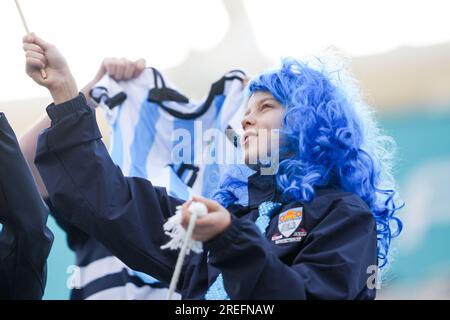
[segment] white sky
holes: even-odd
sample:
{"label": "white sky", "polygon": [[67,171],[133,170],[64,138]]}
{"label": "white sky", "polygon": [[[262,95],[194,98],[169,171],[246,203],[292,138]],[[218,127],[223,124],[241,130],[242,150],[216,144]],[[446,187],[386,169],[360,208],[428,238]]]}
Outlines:
{"label": "white sky", "polygon": [[[180,63],[191,49],[199,50],[211,48],[218,44],[225,34],[229,23],[228,17],[220,0],[30,0],[21,0],[21,5],[31,30],[50,42],[56,44],[67,58],[80,86],[90,80],[104,57],[116,56],[134,59],[144,57],[152,65],[162,68],[171,67]],[[292,0],[246,0],[245,5],[256,36],[259,49],[268,57],[276,60],[283,55],[302,56],[332,45],[351,55],[362,55],[378,53],[402,46],[423,46],[450,41],[450,21],[447,0],[369,0],[312,0],[308,1]],[[0,24],[1,54],[0,101],[43,96],[48,94],[29,80],[24,72],[24,59],[21,42],[24,31],[13,0],[1,0],[0,5]]]}

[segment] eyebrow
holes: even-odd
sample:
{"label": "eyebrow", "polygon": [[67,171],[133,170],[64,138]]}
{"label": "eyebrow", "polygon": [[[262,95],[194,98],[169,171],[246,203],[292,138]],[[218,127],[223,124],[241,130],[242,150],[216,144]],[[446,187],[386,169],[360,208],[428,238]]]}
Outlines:
{"label": "eyebrow", "polygon": [[260,102],[259,100],[259,104],[262,104],[270,100],[275,101],[273,102],[277,101],[275,99],[271,97],[266,97],[268,98],[263,98]]}
{"label": "eyebrow", "polygon": [[[268,101],[272,100],[273,102],[277,102],[277,100],[271,97],[266,97],[268,98],[264,98],[259,101],[256,102],[260,105]],[[244,115],[245,116],[249,114],[250,108],[247,107],[245,112]]]}

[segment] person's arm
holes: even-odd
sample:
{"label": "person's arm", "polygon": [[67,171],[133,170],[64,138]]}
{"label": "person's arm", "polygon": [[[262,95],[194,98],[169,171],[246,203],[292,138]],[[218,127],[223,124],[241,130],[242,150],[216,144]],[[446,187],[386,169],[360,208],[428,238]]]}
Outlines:
{"label": "person's arm", "polygon": [[[152,275],[164,282],[170,282],[178,252],[160,249],[160,247],[171,239],[163,233],[163,223],[174,213],[176,208],[182,201],[168,196],[164,188],[155,187],[146,179],[124,177],[119,167],[113,163],[101,139],[101,135],[95,117],[95,111],[88,106],[83,94],[78,94],[75,82],[66,64],[57,65],[63,58],[55,47],[46,43],[33,35],[25,37],[25,42],[36,44],[43,49],[42,60],[36,61],[27,59],[27,72],[36,82],[48,88],[55,102],[46,109],[52,125],[39,136],[36,152],[35,163],[48,191],[50,201],[52,205],[64,219],[98,240],[129,267]],[[47,79],[43,80],[40,76],[38,69],[46,65]]]}
{"label": "person's arm", "polygon": [[[133,79],[139,76],[145,68],[146,64],[145,60],[141,59],[134,61],[122,58],[105,58],[102,62],[96,74],[91,81],[84,86],[81,90],[90,106],[96,109],[97,105],[93,100],[89,98],[90,91],[95,84],[106,74],[118,81],[125,81]],[[50,118],[45,114],[18,140],[22,151],[36,181],[39,191],[43,198],[47,198],[48,194],[44,184],[34,163],[37,141],[39,135],[42,131],[50,126]],[[30,59],[44,58],[39,55],[44,53],[41,47],[33,43],[25,42],[23,47]],[[31,60],[37,63],[37,61]]]}
{"label": "person's arm", "polygon": [[[92,88],[106,74],[115,79],[125,81],[133,79],[139,76],[145,68],[145,60],[141,59],[136,61],[132,61],[127,59],[111,58],[107,58],[102,61],[99,69],[93,79],[80,90],[87,97],[88,104],[93,108],[98,107],[93,99],[89,99],[89,95]],[[37,142],[39,134],[51,125],[50,119],[46,113],[19,139],[19,144],[27,162],[36,181],[40,194],[47,202],[51,208],[51,204],[48,200],[48,193],[40,175],[34,163]],[[84,242],[88,237],[84,232],[66,222],[63,218],[59,216],[57,211],[52,210],[51,214],[55,219],[59,226],[67,233],[69,246],[72,248],[74,244]],[[42,48],[26,42],[24,46],[25,51],[29,51],[42,52]],[[29,53],[30,57],[33,54]]]}
{"label": "person's arm", "polygon": [[20,147],[27,162],[36,181],[39,191],[43,198],[49,197],[44,184],[34,163],[35,154],[38,136],[42,131],[50,126],[50,120],[47,115],[44,115],[19,139]]}
{"label": "person's arm", "polygon": [[46,225],[48,211],[41,198],[27,164],[20,150],[17,139],[4,114],[0,112],[0,221],[4,227],[0,236],[0,299],[42,299],[46,280],[46,261],[49,254],[53,239],[53,235]]}
{"label": "person's arm", "polygon": [[308,234],[303,240],[305,245],[296,255],[291,266],[287,265],[278,258],[271,249],[272,244],[263,236],[253,222],[233,218],[231,225],[224,233],[205,243],[204,249],[209,251],[209,263],[220,270],[223,275],[225,289],[232,299],[354,299],[375,297],[375,290],[370,290],[369,296],[364,294],[369,278],[368,267],[376,263],[376,236],[375,221],[370,211],[352,200],[342,199],[333,208]]}

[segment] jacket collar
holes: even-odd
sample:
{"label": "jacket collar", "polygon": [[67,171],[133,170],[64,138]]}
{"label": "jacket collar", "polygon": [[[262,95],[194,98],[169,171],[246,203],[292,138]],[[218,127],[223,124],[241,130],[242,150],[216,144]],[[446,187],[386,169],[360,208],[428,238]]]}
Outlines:
{"label": "jacket collar", "polygon": [[278,197],[277,187],[276,182],[276,175],[261,175],[259,170],[248,178],[248,207],[258,207],[262,202],[269,201],[277,201]]}

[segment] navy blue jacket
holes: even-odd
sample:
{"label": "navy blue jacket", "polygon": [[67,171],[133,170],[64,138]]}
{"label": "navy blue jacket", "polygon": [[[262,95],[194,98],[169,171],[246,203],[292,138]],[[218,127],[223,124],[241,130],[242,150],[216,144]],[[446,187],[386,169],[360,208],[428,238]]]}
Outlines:
{"label": "navy blue jacket", "polygon": [[53,239],[53,235],[46,226],[48,215],[48,209],[41,198],[32,175],[20,149],[17,139],[4,114],[0,112],[0,221],[3,225],[3,229],[0,235],[0,299],[42,299],[46,280],[46,261],[50,251]]}
{"label": "navy blue jacket", "polygon": [[[234,205],[227,209],[232,213],[232,225],[224,232],[204,245],[204,254],[189,254],[184,264],[178,288],[184,299],[203,299],[208,287],[214,282],[219,273],[223,274],[225,288],[231,299],[373,299],[376,293],[366,285],[369,276],[368,267],[377,264],[376,251],[376,225],[372,213],[364,202],[356,195],[336,189],[318,189],[315,199],[308,203],[297,202],[285,204],[271,220],[264,237],[254,223],[258,215],[258,205],[265,200],[278,200],[274,176],[262,176],[257,173],[249,178],[249,205],[245,207]],[[124,177],[120,169],[112,161],[102,141],[93,110],[86,105],[85,97],[81,96],[57,106],[51,105],[46,109],[53,123],[39,138],[35,162],[47,188],[53,208],[57,214],[101,242],[115,255],[130,267],[151,275],[166,283],[170,282],[178,252],[159,248],[169,240],[163,231],[163,225],[182,201],[169,196],[164,188],[154,186],[145,179]]]}

